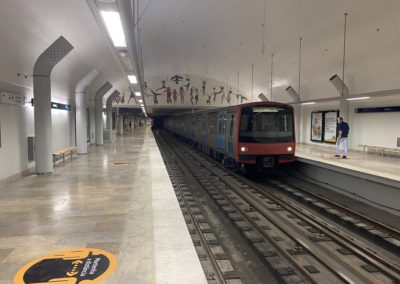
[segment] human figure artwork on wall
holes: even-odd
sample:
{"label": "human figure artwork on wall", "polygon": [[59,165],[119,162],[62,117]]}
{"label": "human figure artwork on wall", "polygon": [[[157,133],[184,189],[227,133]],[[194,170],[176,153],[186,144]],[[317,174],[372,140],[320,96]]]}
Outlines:
{"label": "human figure artwork on wall", "polygon": [[171,81],[173,81],[178,85],[180,81],[182,81],[184,78],[178,75],[175,75],[171,77]]}
{"label": "human figure artwork on wall", "polygon": [[213,89],[213,103],[215,103],[216,97],[218,93],[216,90],[215,86]]}
{"label": "human figure artwork on wall", "polygon": [[211,95],[208,95],[208,97],[206,102],[209,106],[211,103]]}
{"label": "human figure artwork on wall", "polygon": [[168,86],[164,92],[166,92],[167,96],[167,104],[171,104],[172,102],[171,95],[172,97],[172,92],[170,87]]}
{"label": "human figure artwork on wall", "polygon": [[218,94],[221,94],[221,102],[222,104],[225,98],[225,93],[224,88],[222,85],[220,88],[220,92],[219,90]]}
{"label": "human figure artwork on wall", "polygon": [[[137,101],[134,93],[132,92],[134,91],[130,91],[130,94],[129,99],[127,103],[128,105],[133,98],[134,101],[136,105],[137,103]],[[123,96],[124,98],[124,93]]]}
{"label": "human figure artwork on wall", "polygon": [[202,83],[202,93],[204,97],[206,94],[206,88],[207,80],[203,80]]}
{"label": "human figure artwork on wall", "polygon": [[163,95],[161,93],[157,93],[155,92],[151,89],[149,90],[152,92],[153,96],[153,102],[155,105],[158,104],[158,96],[159,96]]}
{"label": "human figure artwork on wall", "polygon": [[193,98],[194,100],[194,89],[192,86],[190,89],[190,100],[192,105],[194,105]]}
{"label": "human figure artwork on wall", "polygon": [[156,90],[156,92],[160,90],[168,88],[166,86],[166,80],[162,80],[162,82],[161,80],[162,86]]}
{"label": "human figure artwork on wall", "polygon": [[177,92],[175,88],[172,90],[173,100],[174,104],[176,104],[177,100]]}
{"label": "human figure artwork on wall", "polygon": [[[233,87],[211,78],[206,78],[191,74],[182,75],[176,74],[172,76],[164,75],[150,78],[149,89],[148,93],[145,91],[145,96],[153,96],[153,102],[154,104],[184,106],[225,106],[242,103],[248,99],[240,94],[240,90],[234,92]],[[131,97],[128,103],[132,103],[133,99]],[[236,100],[234,100],[234,96],[236,96]],[[147,85],[145,83],[145,90]],[[188,98],[185,100],[186,95]]]}
{"label": "human figure artwork on wall", "polygon": [[186,93],[187,93],[191,84],[190,82],[190,78],[188,75],[186,78],[186,84],[185,85],[186,89]]}
{"label": "human figure artwork on wall", "polygon": [[245,96],[241,95],[240,97],[241,101],[240,103],[242,104],[244,100],[248,100]]}
{"label": "human figure artwork on wall", "polygon": [[197,105],[199,97],[199,92],[197,88],[195,90],[195,104]]}
{"label": "human figure artwork on wall", "polygon": [[184,105],[184,98],[186,94],[185,93],[183,86],[181,86],[179,90],[180,101],[182,105],[183,103]]}

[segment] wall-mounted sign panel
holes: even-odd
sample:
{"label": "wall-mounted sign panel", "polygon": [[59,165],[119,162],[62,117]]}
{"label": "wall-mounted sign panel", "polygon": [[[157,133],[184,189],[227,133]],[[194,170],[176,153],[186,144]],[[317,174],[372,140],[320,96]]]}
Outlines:
{"label": "wall-mounted sign panel", "polygon": [[355,108],[355,113],[370,113],[387,112],[400,112],[400,106],[390,106],[388,107],[382,107],[364,108]]}
{"label": "wall-mounted sign panel", "polygon": [[25,105],[25,96],[23,95],[19,95],[11,93],[3,92],[1,92],[0,95],[0,103],[5,104],[10,104]]}
{"label": "wall-mounted sign panel", "polygon": [[67,111],[71,111],[72,108],[71,105],[63,104],[59,103],[51,102],[51,108],[56,109],[65,110]]}

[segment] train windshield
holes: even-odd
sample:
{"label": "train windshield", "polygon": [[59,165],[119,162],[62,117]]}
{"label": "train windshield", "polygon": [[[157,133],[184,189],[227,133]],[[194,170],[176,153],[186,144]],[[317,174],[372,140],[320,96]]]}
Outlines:
{"label": "train windshield", "polygon": [[291,142],[294,140],[293,133],[293,112],[291,108],[279,107],[263,107],[250,107],[242,109],[241,114],[239,138],[239,142],[248,143],[274,143]]}

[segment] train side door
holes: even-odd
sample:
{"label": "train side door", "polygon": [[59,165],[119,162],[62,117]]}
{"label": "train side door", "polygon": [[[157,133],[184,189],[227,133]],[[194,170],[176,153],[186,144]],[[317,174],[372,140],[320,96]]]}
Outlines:
{"label": "train side door", "polygon": [[218,116],[219,125],[218,132],[218,148],[224,150],[224,152],[226,148],[225,137],[226,127],[227,121],[226,119],[227,115],[227,111],[221,111]]}
{"label": "train side door", "polygon": [[235,125],[235,113],[230,113],[228,114],[229,118],[229,128],[228,145],[228,151],[232,156],[234,153],[234,145],[233,141]]}

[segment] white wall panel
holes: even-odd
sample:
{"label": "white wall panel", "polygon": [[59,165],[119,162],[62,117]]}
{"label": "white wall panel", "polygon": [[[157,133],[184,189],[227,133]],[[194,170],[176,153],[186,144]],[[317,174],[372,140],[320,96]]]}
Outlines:
{"label": "white wall panel", "polygon": [[[397,147],[397,138],[400,137],[400,112],[386,113],[355,113],[355,108],[364,107],[395,106],[400,106],[400,98],[393,97],[389,98],[381,98],[379,101],[375,100],[371,100],[350,104],[350,117],[348,122],[350,127],[349,142],[349,148],[355,150],[361,150],[358,146],[360,144],[369,144],[390,147]],[[338,102],[333,102],[329,104],[309,106],[307,107],[303,106],[302,111],[301,142],[329,146],[332,144],[317,143],[310,140],[311,122],[311,112],[316,111],[322,111],[339,109],[339,105]]]}
{"label": "white wall panel", "polygon": [[28,164],[27,136],[33,136],[34,131],[33,116],[33,108],[29,105],[24,106],[0,104],[1,141],[0,156],[0,179],[4,179],[13,175],[18,174],[25,170],[30,166],[34,165],[34,163]]}

